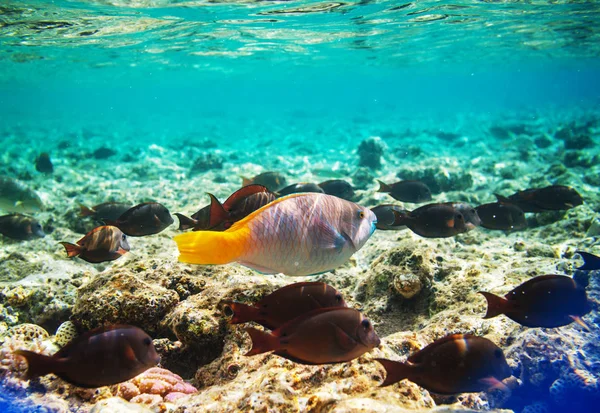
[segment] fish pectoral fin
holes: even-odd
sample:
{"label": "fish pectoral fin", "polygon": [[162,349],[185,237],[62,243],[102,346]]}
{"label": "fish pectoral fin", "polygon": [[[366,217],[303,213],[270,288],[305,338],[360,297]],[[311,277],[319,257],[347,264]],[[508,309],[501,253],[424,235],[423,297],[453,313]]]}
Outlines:
{"label": "fish pectoral fin", "polygon": [[332,323],[330,323],[334,331],[336,342],[344,351],[349,351],[353,349],[358,343],[342,329],[338,326]]}
{"label": "fish pectoral fin", "polygon": [[487,386],[487,391],[498,390],[499,390],[505,393],[510,394],[511,392],[510,388],[505,384],[503,382],[492,376],[491,376],[479,380],[479,382]]}
{"label": "fish pectoral fin", "polygon": [[315,223],[315,228],[319,235],[319,249],[334,250],[340,252],[343,248],[348,243],[349,239],[351,243],[350,245],[354,245],[351,240],[346,233],[336,230],[331,224],[321,219]]}
{"label": "fish pectoral fin", "polygon": [[591,332],[591,330],[589,326],[582,320],[580,316],[569,315],[570,318],[587,331],[590,332]]}

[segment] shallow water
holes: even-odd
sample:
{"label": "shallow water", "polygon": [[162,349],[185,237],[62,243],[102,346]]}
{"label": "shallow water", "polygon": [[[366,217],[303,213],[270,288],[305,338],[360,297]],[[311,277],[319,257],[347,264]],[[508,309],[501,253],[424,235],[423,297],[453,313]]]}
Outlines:
{"label": "shallow water", "polygon": [[[583,196],[585,204],[562,214],[529,214],[530,229],[508,233],[478,229],[448,240],[424,239],[409,231],[376,233],[350,264],[320,278],[336,286],[373,320],[386,346],[376,357],[405,357],[411,331],[421,347],[449,332],[486,334],[503,348],[523,386],[506,400],[476,396],[450,401],[435,398],[435,404],[457,403],[469,409],[507,408],[518,412],[561,411],[570,396],[584,404],[570,406],[577,411],[587,411],[585,403],[598,401],[598,312],[585,316],[592,334],[572,325],[555,329],[524,329],[501,317],[482,323],[483,305],[478,288],[504,294],[533,275],[554,273],[573,275],[577,248],[597,254],[600,172],[600,5],[594,1],[280,1],[114,0],[4,0],[0,5],[0,175],[16,178],[38,193],[46,208],[36,215],[48,232],[45,238],[21,243],[0,235],[0,289],[0,338],[14,325],[35,322],[51,332],[69,318],[88,326],[74,309],[78,301],[76,288],[99,276],[119,271],[139,272],[147,264],[171,273],[185,271],[176,263],[175,224],[157,236],[134,239],[131,252],[117,261],[96,265],[66,258],[58,242],[79,240],[94,224],[77,217],[78,204],[95,205],[105,201],[162,202],[173,212],[193,213],[208,202],[207,191],[223,200],[241,185],[241,178],[272,170],[285,174],[289,183],[344,178],[356,186],[358,203],[368,207],[396,201],[377,191],[376,178],[387,182],[428,176],[434,183],[450,182],[433,193],[433,202],[462,201],[477,205],[495,201],[494,193],[509,195],[519,190],[557,184],[573,186]],[[431,258],[437,270],[427,275],[424,290],[414,299],[405,299],[374,283],[381,258],[399,246]],[[281,286],[295,281],[287,278],[263,276],[230,263],[221,273],[196,275],[210,285],[213,279],[227,292],[214,293],[213,301],[229,297],[248,280],[249,290],[260,285]],[[77,279],[53,305],[32,293],[15,305],[15,288],[38,289],[49,280],[64,280]],[[180,403],[197,412],[213,392],[244,393],[244,379],[203,384],[198,400]],[[433,407],[427,399],[395,401],[382,389],[374,396],[349,389],[338,401],[350,396],[415,410]],[[382,149],[382,165],[376,169],[359,165],[358,145],[372,137]],[[203,378],[230,362],[219,348],[193,365]],[[35,171],[35,158],[48,151],[55,167],[52,175]],[[3,386],[20,401],[36,391],[5,380]],[[557,397],[556,389],[574,374],[586,377],[585,386],[568,388]],[[269,374],[239,356],[251,383]],[[561,350],[531,354],[523,350],[547,341]],[[220,338],[238,358],[240,337],[231,334]],[[173,332],[144,325],[156,339],[174,339]],[[172,360],[167,367],[191,380],[194,375]],[[235,406],[250,412],[249,400],[222,404],[224,412]],[[64,408],[91,403],[70,393]],[[102,160],[93,156],[98,148],[110,148],[116,153]],[[293,396],[301,400],[312,395],[306,387]],[[587,294],[597,297],[597,282],[591,282]],[[355,366],[375,364],[361,359]]]}

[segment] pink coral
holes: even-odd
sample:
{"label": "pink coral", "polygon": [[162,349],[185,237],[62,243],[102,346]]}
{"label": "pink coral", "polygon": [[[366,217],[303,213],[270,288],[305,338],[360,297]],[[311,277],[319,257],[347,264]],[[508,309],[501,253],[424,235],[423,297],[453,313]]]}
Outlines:
{"label": "pink coral", "polygon": [[131,402],[153,405],[164,401],[171,402],[187,395],[198,392],[196,388],[190,384],[185,382],[180,376],[166,369],[156,367],[150,369],[130,380],[120,385],[118,390],[117,395]]}

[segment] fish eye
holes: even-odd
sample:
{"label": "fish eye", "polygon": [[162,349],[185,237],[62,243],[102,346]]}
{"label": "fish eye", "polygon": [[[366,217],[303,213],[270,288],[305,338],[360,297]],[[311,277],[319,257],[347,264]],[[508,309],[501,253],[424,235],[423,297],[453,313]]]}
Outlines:
{"label": "fish eye", "polygon": [[125,241],[127,237],[126,236],[124,233],[122,236],[122,240]]}
{"label": "fish eye", "polygon": [[145,337],[147,338],[144,338],[143,343],[144,344],[148,346],[149,345],[153,342],[152,341],[149,337]]}
{"label": "fish eye", "polygon": [[471,209],[470,212],[471,214],[475,214],[476,213],[475,209]]}
{"label": "fish eye", "polygon": [[362,219],[366,216],[365,215],[364,211],[360,210],[362,211],[359,211],[358,215],[360,219]]}
{"label": "fish eye", "polygon": [[494,356],[497,358],[501,358],[502,356],[502,351],[500,349],[496,349],[494,352]]}
{"label": "fish eye", "polygon": [[335,298],[337,302],[341,302],[342,300],[342,298],[341,293],[340,295],[339,293],[335,295]]}
{"label": "fish eye", "polygon": [[460,213],[458,213],[456,217],[456,218],[460,220],[464,220],[464,218],[462,214]]}
{"label": "fish eye", "polygon": [[363,319],[361,323],[362,326],[366,329],[370,328],[371,324],[369,320],[367,319]]}

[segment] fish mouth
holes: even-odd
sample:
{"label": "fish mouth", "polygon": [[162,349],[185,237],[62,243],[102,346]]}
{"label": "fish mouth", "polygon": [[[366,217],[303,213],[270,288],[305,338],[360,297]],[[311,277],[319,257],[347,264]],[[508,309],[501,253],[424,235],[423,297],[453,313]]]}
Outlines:
{"label": "fish mouth", "polygon": [[373,220],[371,224],[370,233],[369,235],[372,235],[376,229],[377,228],[376,226],[378,222],[378,220],[376,219],[374,220]]}

